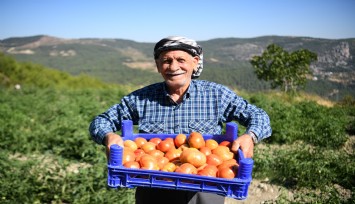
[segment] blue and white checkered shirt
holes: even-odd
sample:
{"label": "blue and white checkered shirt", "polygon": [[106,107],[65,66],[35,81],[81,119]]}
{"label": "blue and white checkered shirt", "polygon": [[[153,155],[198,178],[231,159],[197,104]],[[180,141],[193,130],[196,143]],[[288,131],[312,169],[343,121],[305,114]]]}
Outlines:
{"label": "blue and white checkered shirt", "polygon": [[99,144],[103,144],[103,140],[106,134],[110,132],[115,132],[120,130],[122,120],[132,120],[134,125],[138,125],[140,132],[149,133],[161,133],[176,134],[181,133],[188,134],[195,131],[205,134],[221,134],[222,128],[224,123],[234,120],[247,127],[246,132],[253,131],[257,137],[259,141],[271,135],[270,121],[268,116],[265,111],[252,105],[225,86],[212,82],[201,80],[192,80],[182,102],[178,104],[172,101],[168,93],[164,82],[156,83],[135,91],[128,95],[122,98],[121,103],[114,105],[105,112],[97,116],[90,125],[89,131],[93,139]]}

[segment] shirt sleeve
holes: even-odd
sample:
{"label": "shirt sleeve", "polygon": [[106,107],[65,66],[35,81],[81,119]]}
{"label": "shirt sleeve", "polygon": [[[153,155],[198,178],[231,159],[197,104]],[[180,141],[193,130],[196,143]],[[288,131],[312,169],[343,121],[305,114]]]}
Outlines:
{"label": "shirt sleeve", "polygon": [[119,114],[119,105],[117,104],[110,108],[105,112],[95,117],[91,123],[89,127],[89,131],[92,138],[96,143],[100,144],[104,144],[103,142],[105,137],[107,133],[111,132],[115,132],[119,130],[120,125]]}
{"label": "shirt sleeve", "polygon": [[132,95],[123,98],[119,104],[116,104],[111,107],[105,112],[95,117],[91,123],[90,124],[89,128],[89,132],[92,138],[96,143],[100,144],[104,144],[104,139],[107,133],[120,131],[119,130],[121,129],[121,124],[122,120],[132,120],[132,115],[136,115],[134,113],[135,108],[132,108]]}
{"label": "shirt sleeve", "polygon": [[232,92],[226,95],[226,111],[225,113],[228,120],[236,120],[242,125],[246,127],[246,131],[247,133],[251,131],[256,135],[258,142],[272,135],[272,131],[270,123],[270,119],[268,115],[265,111],[258,107],[249,103],[244,99]]}

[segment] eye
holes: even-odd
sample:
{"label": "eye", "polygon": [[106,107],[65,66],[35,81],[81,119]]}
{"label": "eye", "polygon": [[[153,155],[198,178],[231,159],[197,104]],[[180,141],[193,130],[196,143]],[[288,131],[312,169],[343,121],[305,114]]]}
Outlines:
{"label": "eye", "polygon": [[180,63],[184,63],[186,60],[183,58],[179,58],[177,61]]}
{"label": "eye", "polygon": [[165,59],[162,59],[162,62],[165,64],[170,64],[172,60],[167,58],[163,58]]}

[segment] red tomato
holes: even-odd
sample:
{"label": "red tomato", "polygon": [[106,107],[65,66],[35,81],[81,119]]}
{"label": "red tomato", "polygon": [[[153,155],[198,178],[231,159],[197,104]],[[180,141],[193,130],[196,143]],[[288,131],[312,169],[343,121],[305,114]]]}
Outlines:
{"label": "red tomato", "polygon": [[231,159],[233,159],[234,155],[234,153],[230,151],[230,149],[228,147],[224,146],[220,146],[216,147],[213,151],[212,149],[212,154],[216,154],[217,155],[224,161]]}
{"label": "red tomato", "polygon": [[234,171],[230,168],[226,167],[224,168],[220,168],[217,173],[217,177],[222,178],[232,179],[236,177],[234,176],[236,176]]}
{"label": "red tomato", "polygon": [[137,145],[134,141],[130,140],[125,140],[124,143],[124,148],[129,148],[134,151],[137,150],[138,146]]}
{"label": "red tomato", "polygon": [[192,164],[188,163],[184,163],[176,169],[175,172],[189,174],[197,174],[197,171],[196,166],[195,168]]}
{"label": "red tomato", "polygon": [[165,139],[158,144],[156,148],[161,151],[165,153],[169,150],[173,148],[175,148],[174,143],[172,138],[167,138]]}
{"label": "red tomato", "polygon": [[156,149],[156,144],[152,142],[147,142],[143,144],[140,148],[146,153],[150,152],[151,151]]}
{"label": "red tomato", "polygon": [[142,148],[140,147],[148,141],[144,138],[142,137],[136,137],[138,138],[135,138],[134,142],[136,143],[138,148]]}
{"label": "red tomato", "polygon": [[187,136],[184,134],[178,134],[174,139],[174,143],[176,148],[180,148],[179,147],[187,142]]}
{"label": "red tomato", "polygon": [[232,143],[229,141],[223,141],[218,145],[223,146],[225,146],[229,148],[231,148]]}
{"label": "red tomato", "polygon": [[157,164],[160,170],[168,163],[169,163],[169,162],[168,158],[161,156],[162,157],[158,157],[157,160]]}
{"label": "red tomato", "polygon": [[202,135],[203,134],[201,134],[197,132],[193,132],[189,135],[188,139],[188,143],[190,147],[193,147],[198,149],[204,146],[205,146],[205,141]]}
{"label": "red tomato", "polygon": [[148,154],[153,156],[157,158],[159,157],[163,157],[164,155],[164,153],[162,151],[155,149],[150,151],[149,150]]}
{"label": "red tomato", "polygon": [[135,157],[136,155],[135,161],[137,161],[137,163],[140,159],[142,155],[146,154],[142,149],[138,149],[134,151]]}
{"label": "red tomato", "polygon": [[202,165],[206,164],[206,156],[198,150],[193,148],[188,149],[184,150],[180,156],[180,160],[184,163],[189,163],[193,165],[193,166],[197,168],[202,166]]}
{"label": "red tomato", "polygon": [[174,163],[170,162],[168,162],[168,163],[164,165],[164,166],[161,170],[161,171],[170,172],[174,172],[176,169],[176,165]]}
{"label": "red tomato", "polygon": [[139,163],[141,167],[141,169],[152,170],[159,170],[158,163],[157,164],[157,159],[154,157],[150,155],[146,154],[142,156],[141,157],[141,158],[139,162]]}
{"label": "red tomato", "polygon": [[232,168],[230,167],[234,168],[238,168],[239,165],[238,164],[235,159],[232,159],[224,161],[223,160],[222,164],[218,165],[218,169],[226,167]]}
{"label": "red tomato", "polygon": [[164,156],[171,162],[172,161],[179,159],[182,152],[180,149],[171,149],[167,151]]}
{"label": "red tomato", "polygon": [[219,144],[213,139],[208,139],[207,141],[206,139],[205,146],[210,148],[212,150],[216,148]]}
{"label": "red tomato", "polygon": [[207,156],[211,154],[212,154],[212,152],[210,148],[205,146],[204,146],[200,148],[199,151]]}
{"label": "red tomato", "polygon": [[148,141],[155,143],[157,146],[162,140],[159,138],[153,138]]}
{"label": "red tomato", "polygon": [[135,156],[134,152],[130,149],[124,149],[123,152],[122,159],[122,163],[123,165],[128,162],[133,161],[135,161]]}
{"label": "red tomato", "polygon": [[140,168],[140,164],[138,162],[134,161],[128,161],[130,162],[126,162],[124,165],[125,167],[130,168],[139,169]]}
{"label": "red tomato", "polygon": [[218,166],[218,165],[222,164],[223,161],[221,157],[215,154],[211,154],[207,156],[206,159],[206,163],[210,165]]}
{"label": "red tomato", "polygon": [[197,175],[205,176],[212,177],[216,177],[216,173],[213,172],[207,169],[202,169],[198,171]]}

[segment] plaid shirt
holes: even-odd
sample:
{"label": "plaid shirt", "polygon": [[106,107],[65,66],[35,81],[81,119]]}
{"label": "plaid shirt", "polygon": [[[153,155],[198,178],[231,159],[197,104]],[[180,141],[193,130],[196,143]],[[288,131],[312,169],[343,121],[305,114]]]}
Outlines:
{"label": "plaid shirt", "polygon": [[271,130],[269,117],[263,110],[252,105],[225,86],[212,82],[200,80],[192,80],[190,85],[181,103],[177,104],[171,99],[166,89],[164,82],[156,83],[135,91],[128,95],[122,98],[121,103],[116,104],[103,113],[97,116],[90,125],[89,130],[92,137],[98,144],[103,144],[103,140],[106,134],[110,132],[115,132],[120,130],[122,120],[132,120],[134,125],[138,125],[140,132],[149,133],[161,133],[176,134],[181,133],[188,134],[195,131],[205,134],[221,134],[224,123],[234,120],[247,127],[246,132],[253,131],[257,137],[259,141],[271,135]]}

